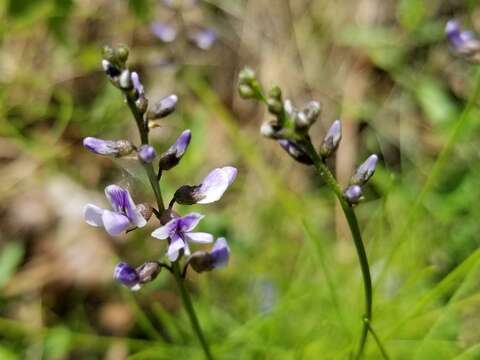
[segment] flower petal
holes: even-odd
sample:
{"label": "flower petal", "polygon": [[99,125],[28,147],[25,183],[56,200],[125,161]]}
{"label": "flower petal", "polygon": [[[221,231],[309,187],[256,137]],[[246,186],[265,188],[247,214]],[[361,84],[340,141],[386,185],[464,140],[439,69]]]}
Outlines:
{"label": "flower petal", "polygon": [[175,231],[177,228],[178,218],[174,218],[164,225],[158,228],[151,233],[151,236],[158,239],[163,240],[168,238],[173,235]]}
{"label": "flower petal", "polygon": [[115,141],[107,140],[100,139],[92,137],[87,137],[83,139],[83,144],[85,148],[92,152],[96,154],[103,155],[117,155],[119,151],[118,147]]}
{"label": "flower petal", "polygon": [[105,210],[97,206],[90,204],[88,204],[84,207],[83,212],[84,218],[86,223],[92,226],[101,227],[103,227],[103,224],[102,215],[104,211]]}
{"label": "flower petal", "polygon": [[200,204],[205,204],[214,202],[220,199],[228,187],[230,182],[230,176],[232,176],[232,172],[229,170],[225,171],[221,168],[217,168],[210,172],[204,179],[200,187],[197,192],[198,196],[200,200],[196,202]]}
{"label": "flower petal", "polygon": [[230,250],[225,238],[219,238],[215,243],[210,253],[212,261],[212,265],[216,268],[226,266],[229,260]]}
{"label": "flower petal", "polygon": [[135,269],[130,266],[126,263],[122,262],[122,263],[117,264],[114,270],[114,279],[124,285],[131,288],[136,286],[139,282],[139,276]]}
{"label": "flower petal", "polygon": [[169,246],[167,251],[167,255],[170,261],[176,261],[179,255],[179,251],[185,247],[185,243],[182,239],[178,237],[176,240],[171,242]]}
{"label": "flower petal", "polygon": [[227,167],[223,167],[222,169],[226,174],[228,178],[228,184],[231,185],[234,181],[236,177],[237,173],[237,169],[235,167],[229,166],[225,166]]}
{"label": "flower petal", "polygon": [[213,237],[211,234],[203,232],[190,232],[185,234],[188,240],[199,243],[209,243],[213,242]]}
{"label": "flower petal", "polygon": [[109,200],[114,211],[120,214],[123,214],[127,216],[131,223],[140,228],[146,225],[146,221],[137,208],[130,195],[129,191],[120,187],[116,185],[110,185],[105,188],[105,194],[108,200]]}
{"label": "flower petal", "polygon": [[127,230],[130,225],[130,221],[126,216],[109,210],[104,210],[102,215],[102,219],[105,229],[109,234],[113,236],[118,235],[124,231]]}
{"label": "flower petal", "polygon": [[204,215],[197,213],[191,213],[179,218],[178,219],[178,226],[179,231],[184,232],[188,232],[192,230],[197,226],[199,222],[204,216]]}

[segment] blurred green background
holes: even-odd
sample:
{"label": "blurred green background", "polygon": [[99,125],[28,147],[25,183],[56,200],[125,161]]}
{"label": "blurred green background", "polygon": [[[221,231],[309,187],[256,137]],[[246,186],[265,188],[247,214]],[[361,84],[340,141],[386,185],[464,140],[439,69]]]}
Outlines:
{"label": "blurred green background", "polygon": [[[456,18],[467,27],[480,30],[480,5],[478,1],[376,0],[230,0],[186,1],[175,11],[155,0],[2,0],[0,10],[0,359],[203,359],[203,355],[192,332],[172,278],[166,274],[134,294],[112,281],[112,269],[119,258],[135,265],[164,255],[164,244],[148,236],[156,224],[114,239],[82,222],[82,207],[89,202],[102,204],[104,186],[112,182],[130,186],[136,200],[154,201],[143,178],[131,176],[139,171],[128,164],[90,154],[81,145],[82,137],[127,138],[138,142],[134,123],[120,93],[108,82],[100,67],[102,45],[124,43],[131,48],[130,67],[138,71],[151,101],[174,92],[179,96],[178,111],[150,133],[158,152],[165,150],[185,127],[193,130],[193,141],[181,164],[161,180],[168,200],[179,185],[198,183],[211,168],[229,164],[239,168],[238,180],[221,201],[211,205],[180,208],[180,212],[195,210],[207,215],[200,229],[228,238],[233,254],[228,268],[205,274],[189,274],[188,285],[203,327],[218,359],[346,359],[358,340],[363,308],[363,284],[353,245],[337,203],[313,170],[291,160],[275,142],[260,137],[258,127],[268,117],[263,108],[238,97],[235,88],[237,72],[246,65],[255,69],[264,85],[278,84],[299,106],[314,98],[323,104],[322,120],[312,128],[312,137],[317,145],[333,119],[342,118],[344,135],[337,157],[329,163],[344,186],[354,168],[372,152],[380,154],[381,162],[357,211],[371,263],[375,289],[374,324],[392,359],[480,359],[480,234],[480,111],[475,89],[480,85],[480,72],[475,66],[453,56],[442,33],[447,19]],[[213,28],[219,37],[210,49],[202,50],[192,45],[185,34],[195,27]],[[163,44],[150,32],[151,21],[166,21],[184,30],[174,42]],[[381,355],[370,337],[365,358],[378,360]]]}

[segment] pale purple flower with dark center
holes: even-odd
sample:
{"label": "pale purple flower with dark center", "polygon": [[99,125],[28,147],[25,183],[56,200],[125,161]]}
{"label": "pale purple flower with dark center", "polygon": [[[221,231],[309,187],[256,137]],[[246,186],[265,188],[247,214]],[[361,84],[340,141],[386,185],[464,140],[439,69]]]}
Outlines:
{"label": "pale purple flower with dark center", "polygon": [[146,163],[150,163],[154,160],[157,155],[155,149],[151,146],[147,144],[143,144],[138,150],[137,155],[141,162]]}
{"label": "pale purple flower with dark center", "polygon": [[313,162],[309,156],[294,142],[290,140],[282,139],[281,140],[277,140],[277,141],[281,146],[291,157],[297,161],[306,165],[311,165],[314,163]]}
{"label": "pale purple flower with dark center", "polygon": [[127,140],[105,140],[97,138],[91,137],[87,137],[83,139],[83,146],[90,151],[94,153],[99,155],[116,156],[120,156],[127,155],[133,151],[133,145]]}
{"label": "pale purple flower with dark center", "polygon": [[162,170],[168,170],[177,165],[180,161],[187,149],[191,140],[191,131],[187,129],[187,130],[183,131],[172,146],[164,153],[162,155],[159,164],[159,168]]}
{"label": "pale purple flower with dark center", "polygon": [[196,272],[200,273],[204,271],[210,271],[216,268],[225,267],[228,263],[230,254],[230,250],[225,238],[218,238],[210,252],[202,251],[198,251],[192,254],[187,261],[187,262]]}
{"label": "pale purple flower with dark center", "polygon": [[120,262],[122,263],[117,264],[114,270],[114,274],[113,276],[115,280],[119,282],[123,285],[135,291],[140,289],[140,277],[137,271],[125,262]]}
{"label": "pale purple flower with dark center", "polygon": [[177,190],[174,195],[174,199],[177,203],[182,204],[190,205],[198,203],[199,204],[208,204],[219,200],[235,179],[237,174],[237,169],[230,166],[219,168],[213,170],[205,177],[200,185],[191,186],[189,185],[184,185]]}
{"label": "pale purple flower with dark center", "polygon": [[177,30],[172,26],[168,24],[161,22],[157,21],[152,23],[150,27],[153,34],[160,40],[164,42],[169,43],[175,40],[177,34]]}
{"label": "pale purple flower with dark center", "polygon": [[116,185],[110,185],[105,188],[105,194],[112,207],[112,210],[103,209],[93,204],[87,204],[84,208],[84,218],[88,225],[99,227],[104,227],[107,232],[108,233],[113,236],[118,235],[124,231],[132,227],[137,227],[139,228],[145,226],[146,222],[140,211],[136,206],[132,199],[128,190],[122,188]]}
{"label": "pale purple flower with dark center", "polygon": [[141,82],[140,81],[139,76],[137,72],[132,72],[131,74],[131,78],[133,86],[139,96],[144,95],[144,88]]}
{"label": "pale purple flower with dark center", "polygon": [[176,261],[182,249],[185,255],[190,255],[190,250],[187,241],[192,241],[198,243],[210,243],[214,240],[211,234],[203,232],[191,232],[193,230],[204,216],[198,213],[191,213],[181,217],[174,218],[161,227],[152,232],[152,236],[158,239],[164,240],[169,238],[170,240],[167,252],[167,255],[170,261]]}
{"label": "pale purple flower with dark center", "polygon": [[216,32],[210,29],[202,29],[198,31],[197,31],[191,35],[191,39],[197,47],[203,50],[207,50],[210,49],[217,39],[217,35]]}
{"label": "pale purple flower with dark center", "polygon": [[480,50],[480,42],[475,36],[473,32],[469,31],[462,31],[458,22],[454,20],[451,20],[446,23],[445,32],[453,49],[457,52],[462,55],[473,55]]}

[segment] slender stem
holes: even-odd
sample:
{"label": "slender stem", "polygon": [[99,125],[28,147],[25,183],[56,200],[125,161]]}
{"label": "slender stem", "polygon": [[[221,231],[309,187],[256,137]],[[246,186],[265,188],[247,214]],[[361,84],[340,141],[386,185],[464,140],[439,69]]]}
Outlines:
{"label": "slender stem", "polygon": [[[168,269],[174,275],[186,310],[189,316],[193,329],[199,340],[207,360],[212,360],[214,359],[210,351],[209,346],[203,334],[189,295],[185,287],[179,266],[178,261],[173,262],[171,267],[164,264],[160,264]],[[152,163],[147,164],[143,164],[147,174],[157,202],[158,210],[155,214],[159,220],[161,215],[165,210],[165,208],[159,183],[160,174],[156,175]],[[149,144],[148,127],[145,122],[143,115],[138,109],[132,96],[125,91],[125,97],[128,105],[136,121],[142,144]]]}
{"label": "slender stem", "polygon": [[378,336],[372,327],[371,328],[370,322],[365,320],[367,324],[368,330],[372,335],[382,355],[385,360],[389,360],[390,358],[387,353],[386,350],[380,340]]}
{"label": "slender stem", "polygon": [[175,278],[183,301],[185,308],[186,309],[193,328],[199,340],[204,351],[205,355],[208,360],[212,360],[214,359],[210,351],[209,346],[204,336],[201,328],[188,292],[186,289],[178,261],[174,261],[172,265]]}
{"label": "slender stem", "polygon": [[313,161],[316,169],[329,187],[334,192],[338,199],[348,223],[356,249],[357,255],[359,260],[363,278],[365,298],[365,309],[364,320],[358,348],[354,359],[361,358],[366,344],[368,332],[368,325],[372,319],[372,302],[373,298],[372,289],[372,284],[368,260],[356,216],[352,208],[344,198],[340,187],[333,175],[318,154],[309,140],[302,144]]}

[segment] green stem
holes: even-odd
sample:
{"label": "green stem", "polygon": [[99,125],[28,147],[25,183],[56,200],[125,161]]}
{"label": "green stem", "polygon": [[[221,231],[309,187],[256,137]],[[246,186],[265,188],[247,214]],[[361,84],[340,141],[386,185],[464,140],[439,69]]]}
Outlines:
{"label": "green stem", "polygon": [[[185,287],[179,266],[178,261],[174,261],[172,265],[173,274],[176,280],[186,310],[189,316],[193,329],[199,340],[207,360],[213,360],[208,344],[204,336],[189,295]],[[125,93],[125,97],[128,105],[136,121],[140,136],[142,145],[149,145],[148,127],[144,120],[143,114],[139,111],[135,103],[135,101],[130,94]],[[158,208],[158,213],[162,214],[165,210],[163,199],[159,183],[152,164],[143,164],[155,196]],[[156,213],[158,219],[160,219]]]}
{"label": "green stem", "polygon": [[371,326],[369,321],[366,321],[368,329],[368,330],[372,335],[382,355],[382,356],[385,360],[389,360],[390,358],[387,353],[386,350],[380,340],[378,336],[374,330]]}
{"label": "green stem", "polygon": [[214,359],[210,351],[209,346],[204,336],[197,317],[191,300],[188,292],[185,286],[183,277],[182,276],[178,261],[174,261],[172,265],[174,275],[186,310],[193,328],[199,340],[204,351],[205,355],[208,360],[212,360]]}
{"label": "green stem", "polygon": [[303,143],[305,150],[313,161],[315,167],[323,179],[329,187],[336,195],[346,218],[353,238],[362,273],[364,286],[365,300],[365,309],[364,320],[358,348],[355,359],[361,358],[366,344],[368,332],[368,325],[372,318],[372,302],[373,298],[372,291],[372,284],[368,260],[356,216],[351,206],[344,198],[340,187],[333,175],[318,154],[309,140]]}

